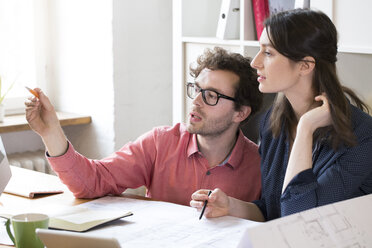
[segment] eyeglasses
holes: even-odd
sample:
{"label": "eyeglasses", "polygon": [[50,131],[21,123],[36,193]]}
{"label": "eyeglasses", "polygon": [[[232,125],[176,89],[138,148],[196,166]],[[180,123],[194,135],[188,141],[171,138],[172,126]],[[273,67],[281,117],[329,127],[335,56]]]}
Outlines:
{"label": "eyeglasses", "polygon": [[233,98],[225,95],[224,95],[212,90],[204,89],[201,88],[194,83],[189,83],[191,82],[187,83],[187,96],[192,99],[194,99],[201,91],[202,95],[202,98],[203,100],[207,105],[214,106],[218,103],[219,99],[222,98],[236,102],[235,101],[237,100]]}

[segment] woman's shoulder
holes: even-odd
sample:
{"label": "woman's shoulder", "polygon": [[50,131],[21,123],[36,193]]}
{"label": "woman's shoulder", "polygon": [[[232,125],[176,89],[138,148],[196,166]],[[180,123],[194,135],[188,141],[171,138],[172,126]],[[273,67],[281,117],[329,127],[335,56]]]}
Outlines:
{"label": "woman's shoulder", "polygon": [[355,135],[359,138],[360,136],[365,137],[372,137],[372,116],[358,108],[352,105],[351,110],[351,114],[352,124]]}

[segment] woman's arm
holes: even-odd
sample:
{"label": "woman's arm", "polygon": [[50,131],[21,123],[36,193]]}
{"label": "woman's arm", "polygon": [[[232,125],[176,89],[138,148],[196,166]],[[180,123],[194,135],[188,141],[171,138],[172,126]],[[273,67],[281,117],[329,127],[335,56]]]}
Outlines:
{"label": "woman's arm", "polygon": [[284,192],[287,186],[292,179],[301,172],[312,168],[312,157],[313,135],[314,131],[318,128],[330,125],[331,123],[331,117],[327,98],[323,95],[320,95],[314,98],[317,101],[321,101],[324,103],[319,107],[317,107],[311,110],[306,113],[301,117],[297,126],[296,136],[293,144],[289,159],[284,181],[283,185],[282,192]]}

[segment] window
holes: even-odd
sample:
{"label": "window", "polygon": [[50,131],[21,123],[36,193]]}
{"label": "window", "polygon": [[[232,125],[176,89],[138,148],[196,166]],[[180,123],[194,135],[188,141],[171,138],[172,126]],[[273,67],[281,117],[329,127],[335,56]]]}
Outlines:
{"label": "window", "polygon": [[19,110],[23,111],[23,103],[25,98],[29,95],[23,86],[36,87],[36,69],[34,19],[34,0],[0,0],[0,74],[2,81],[2,94],[15,82],[12,88],[7,95],[4,102],[6,110],[6,114],[18,112]]}

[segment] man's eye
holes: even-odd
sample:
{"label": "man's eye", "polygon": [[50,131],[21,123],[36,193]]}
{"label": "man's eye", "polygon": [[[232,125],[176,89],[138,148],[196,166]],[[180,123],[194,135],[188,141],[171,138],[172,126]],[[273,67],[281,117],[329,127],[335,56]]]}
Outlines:
{"label": "man's eye", "polygon": [[211,99],[216,99],[217,97],[217,95],[213,92],[207,91],[209,92],[205,92],[207,93],[207,97]]}

